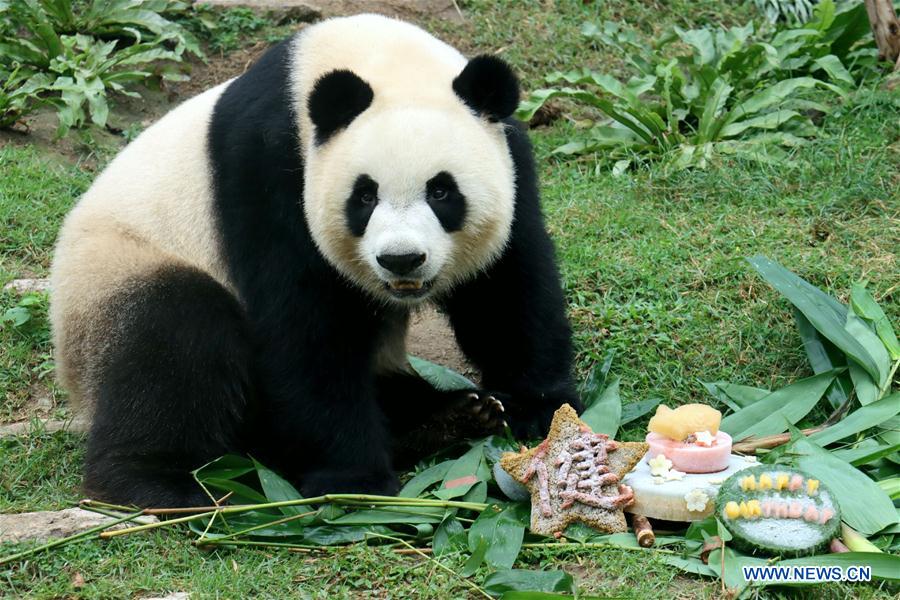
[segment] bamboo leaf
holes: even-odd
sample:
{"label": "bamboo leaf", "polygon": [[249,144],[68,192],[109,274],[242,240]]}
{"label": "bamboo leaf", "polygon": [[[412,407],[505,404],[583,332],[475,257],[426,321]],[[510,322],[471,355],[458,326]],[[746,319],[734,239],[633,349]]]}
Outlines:
{"label": "bamboo leaf", "polygon": [[900,443],[896,444],[879,444],[874,440],[864,440],[871,443],[863,443],[856,447],[837,450],[832,451],[832,455],[855,466],[860,466],[869,464],[879,459],[884,458],[900,450]]}
{"label": "bamboo leaf", "polygon": [[835,495],[840,506],[843,520],[849,525],[864,535],[871,535],[897,522],[897,514],[889,497],[876,483],[856,468],[834,456],[806,438],[802,437],[792,443],[792,449],[797,455],[793,458],[796,466],[823,482]]}
{"label": "bamboo leaf", "polygon": [[[303,497],[292,485],[273,471],[259,463],[254,459],[253,461],[264,493],[270,502],[278,502],[292,500],[302,499]],[[284,515],[290,515],[301,514],[305,512],[309,512],[309,507],[301,506],[287,506],[279,508]]]}
{"label": "bamboo leaf", "polygon": [[496,597],[502,595],[504,599],[511,598],[525,598],[529,596],[515,596],[506,593],[512,591],[529,592],[554,592],[575,593],[575,584],[572,576],[563,571],[552,571],[517,569],[504,569],[488,575],[483,584],[483,590]]}
{"label": "bamboo leaf", "polygon": [[583,385],[580,393],[583,405],[588,408],[600,398],[605,387],[606,379],[610,370],[615,354],[614,350],[609,350],[606,354],[602,363],[595,364]]}
{"label": "bamboo leaf", "polygon": [[619,391],[619,377],[614,377],[606,387],[598,399],[589,406],[580,416],[581,420],[585,422],[594,432],[606,434],[613,438],[617,432],[620,422],[622,407]]}
{"label": "bamboo leaf", "polygon": [[414,498],[419,496],[428,488],[438,482],[444,480],[449,470],[454,464],[455,460],[447,460],[432,466],[424,470],[416,475],[405,484],[398,494],[399,497]]}
{"label": "bamboo leaf", "polygon": [[469,529],[468,544],[470,551],[474,552],[483,544],[487,545],[484,557],[487,564],[493,568],[502,569],[511,568],[521,548],[526,524],[520,511],[520,507],[516,505],[511,505],[499,512],[489,508],[481,513]]}
{"label": "bamboo leaf", "polygon": [[851,305],[856,315],[872,323],[878,336],[890,354],[892,360],[900,360],[900,345],[892,326],[884,312],[871,295],[861,283],[854,283],[851,288]]}
{"label": "bamboo leaf", "polygon": [[467,543],[465,530],[460,522],[456,517],[455,512],[446,517],[436,529],[433,537],[432,546],[435,556],[439,556],[448,551],[465,549]]}
{"label": "bamboo leaf", "polygon": [[[803,314],[795,308],[794,313],[795,320],[811,367],[816,374],[847,366],[847,359],[845,355],[826,339],[822,337]],[[848,398],[853,389],[853,385],[849,373],[841,373],[835,380],[829,388],[826,395],[833,408],[839,408]]]}
{"label": "bamboo leaf", "polygon": [[721,402],[729,406],[732,410],[737,411],[754,403],[771,394],[771,390],[720,381],[718,382],[704,382],[703,385],[712,396]]}
{"label": "bamboo leaf", "polygon": [[454,391],[468,389],[475,389],[477,386],[471,381],[462,375],[453,370],[438,364],[410,355],[407,356],[410,365],[417,374],[433,386],[440,391]]}
{"label": "bamboo leaf", "polygon": [[764,398],[722,419],[720,428],[737,440],[751,435],[760,436],[782,433],[788,429],[788,423],[794,424],[806,415],[821,398],[839,371],[835,370],[797,381],[790,385],[773,392]]}
{"label": "bamboo leaf", "polygon": [[884,344],[865,320],[856,315],[852,307],[848,312],[845,330],[851,335],[862,345],[875,362],[878,368],[878,376],[873,378],[880,389],[886,387],[890,371],[890,357]]}
{"label": "bamboo leaf", "polygon": [[620,427],[643,416],[653,410],[661,402],[661,398],[653,398],[645,400],[631,403],[622,406],[621,415],[619,426]]}
{"label": "bamboo leaf", "polygon": [[468,451],[451,465],[446,474],[439,489],[433,493],[439,498],[447,500],[465,495],[474,485],[480,481],[479,473],[485,460],[484,453],[484,445],[483,441],[476,444]]}
{"label": "bamboo leaf", "polygon": [[848,415],[837,423],[821,431],[809,436],[809,440],[823,447],[837,441],[878,425],[900,413],[900,391],[861,408]]}
{"label": "bamboo leaf", "polygon": [[876,380],[881,380],[880,367],[866,350],[845,328],[848,311],[846,306],[775,262],[763,256],[756,256],[747,260],[766,281],[786,297],[809,321],[822,335],[861,366]]}

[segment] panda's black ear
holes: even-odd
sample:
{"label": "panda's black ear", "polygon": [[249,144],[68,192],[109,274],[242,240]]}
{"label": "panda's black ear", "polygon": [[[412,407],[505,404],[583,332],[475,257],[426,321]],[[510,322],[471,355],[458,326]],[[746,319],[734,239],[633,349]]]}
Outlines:
{"label": "panda's black ear", "polygon": [[368,83],[349,70],[334,70],[320,77],[315,83],[309,97],[307,106],[311,120],[315,128],[316,143],[321,144],[328,140],[335,132],[347,126],[360,114],[369,107],[373,99],[373,92]]}
{"label": "panda's black ear", "polygon": [[519,83],[511,68],[505,61],[490,55],[481,55],[471,59],[463,70],[453,81],[453,90],[472,110],[494,122],[504,119],[512,115],[519,103]]}

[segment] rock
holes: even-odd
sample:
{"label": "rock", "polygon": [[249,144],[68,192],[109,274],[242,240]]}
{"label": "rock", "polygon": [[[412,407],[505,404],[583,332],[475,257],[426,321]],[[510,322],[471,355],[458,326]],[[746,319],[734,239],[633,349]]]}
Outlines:
{"label": "rock", "polygon": [[[51,539],[66,537],[115,520],[110,517],[76,507],[57,511],[45,511],[0,515],[0,543],[41,542]],[[131,524],[125,523],[113,526],[110,529],[119,529],[138,524],[143,524],[157,522],[157,518],[153,516],[144,516],[137,519]]]}
{"label": "rock", "polygon": [[5,424],[0,425],[0,438],[24,435],[34,432],[38,432],[52,433],[58,431],[67,431],[73,433],[83,433],[87,431],[89,427],[88,419],[75,417],[69,420],[45,419],[34,419]]}
{"label": "rock", "polygon": [[49,279],[43,278],[24,278],[22,279],[16,279],[9,282],[3,286],[3,291],[13,291],[19,294],[23,294],[31,292],[48,292],[50,287]]}
{"label": "rock", "polygon": [[164,596],[140,599],[143,600],[188,600],[191,595],[187,592],[173,592]]}

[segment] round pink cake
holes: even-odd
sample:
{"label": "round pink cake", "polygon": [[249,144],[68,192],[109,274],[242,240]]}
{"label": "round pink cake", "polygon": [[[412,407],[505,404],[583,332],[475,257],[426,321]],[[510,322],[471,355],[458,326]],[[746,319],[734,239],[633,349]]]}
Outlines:
{"label": "round pink cake", "polygon": [[650,448],[646,455],[647,461],[661,454],[672,461],[674,469],[688,473],[709,473],[721,471],[728,468],[732,445],[732,438],[725,432],[719,431],[715,437],[715,442],[710,446],[702,446],[695,443],[686,443],[670,439],[656,433],[651,432],[647,434],[646,440]]}

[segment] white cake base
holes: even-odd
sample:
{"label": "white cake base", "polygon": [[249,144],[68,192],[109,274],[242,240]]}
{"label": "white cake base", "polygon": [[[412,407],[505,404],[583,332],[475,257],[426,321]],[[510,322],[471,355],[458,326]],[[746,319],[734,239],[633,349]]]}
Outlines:
{"label": "white cake base", "polygon": [[[623,482],[634,490],[635,502],[624,511],[651,518],[681,522],[700,521],[713,512],[719,487],[729,476],[738,471],[759,464],[755,460],[751,461],[741,456],[731,455],[728,468],[720,472],[700,474],[684,474],[682,480],[667,480],[659,484],[650,473],[650,466],[643,458],[634,469],[625,476]],[[693,492],[693,508],[697,508],[698,497],[702,503],[701,492],[707,496],[706,505],[700,510],[689,510],[685,496]]]}

